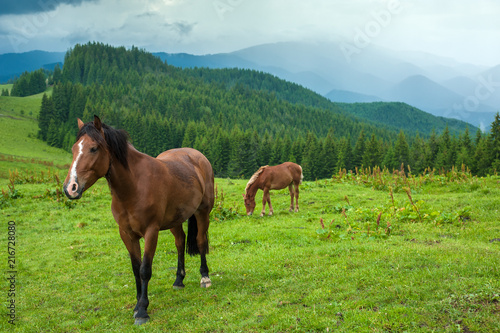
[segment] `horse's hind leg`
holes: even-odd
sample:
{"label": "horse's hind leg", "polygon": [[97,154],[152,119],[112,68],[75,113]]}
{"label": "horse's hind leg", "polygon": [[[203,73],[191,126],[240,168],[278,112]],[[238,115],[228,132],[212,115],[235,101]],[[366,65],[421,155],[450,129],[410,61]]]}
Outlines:
{"label": "horse's hind leg", "polygon": [[[295,212],[298,212],[299,210],[299,205],[298,201],[299,197],[299,183],[294,183],[295,193],[295,197],[296,203],[295,208]],[[293,201],[293,198],[292,199]]]}
{"label": "horse's hind leg", "polygon": [[271,195],[269,191],[268,190],[267,196],[267,200],[269,208],[269,214],[267,215],[272,216],[274,212],[271,202]]}
{"label": "horse's hind leg", "polygon": [[185,240],[186,236],[184,231],[182,225],[180,225],[169,230],[174,235],[175,239],[175,244],[177,249],[178,259],[177,268],[176,279],[173,285],[174,289],[180,289],[184,288],[183,280],[186,274],[185,271],[185,259],[184,255],[185,249]]}
{"label": "horse's hind leg", "polygon": [[[200,271],[201,277],[200,286],[206,288],[211,287],[211,281],[209,277],[209,271],[206,258],[206,254],[208,254],[209,250],[208,232],[209,224],[209,211],[198,211],[188,220],[192,224],[188,226],[188,242],[196,241],[197,251],[200,255],[201,262],[200,267]],[[191,252],[190,254],[195,254]]]}
{"label": "horse's hind leg", "polygon": [[291,202],[289,211],[292,212],[293,212],[294,208],[294,193],[292,184],[291,183],[288,187],[291,199]]}

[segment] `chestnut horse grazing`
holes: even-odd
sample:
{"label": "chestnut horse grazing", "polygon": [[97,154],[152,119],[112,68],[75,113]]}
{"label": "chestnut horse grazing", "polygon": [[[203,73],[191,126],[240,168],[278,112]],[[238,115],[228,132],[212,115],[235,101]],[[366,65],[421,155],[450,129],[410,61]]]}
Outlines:
{"label": "chestnut horse grazing", "polygon": [[[67,197],[71,199],[79,199],[84,191],[89,188],[101,177],[106,177],[112,196],[111,210],[118,225],[120,235],[130,255],[137,291],[137,303],[134,310],[135,324],[143,324],[149,320],[147,309],[149,304],[147,287],[152,274],[152,264],[156,249],[159,231],[169,229],[174,236],[178,254],[177,273],[173,288],[184,288],[183,280],[185,276],[184,257],[186,238],[182,223],[188,219],[187,253],[191,255],[200,254],[201,258],[200,272],[202,277],[200,283],[201,287],[209,287],[211,283],[206,258],[209,249],[207,233],[209,226],[209,216],[214,203],[214,177],[211,165],[204,155],[196,150],[188,148],[174,149],[161,153],[156,159],[138,151],[129,143],[127,134],[121,130],[116,130],[102,123],[98,117],[94,115],[94,121],[85,124],[78,118],[79,131],[76,142],[72,147],[73,161],[63,186]],[[139,240],[144,237],[144,255],[141,261],[141,248]]]}
{"label": "chestnut horse grazing", "polygon": [[299,208],[298,200],[299,196],[299,184],[301,184],[303,178],[302,169],[300,165],[290,162],[286,162],[276,166],[262,166],[250,179],[246,186],[244,197],[244,199],[247,215],[251,215],[256,207],[255,196],[258,189],[263,190],[263,208],[260,216],[265,216],[265,206],[267,201],[269,208],[269,215],[273,215],[273,210],[270,199],[270,190],[278,189],[282,189],[288,186],[291,198],[290,212],[294,211],[294,195],[296,201],[295,212],[298,212]]}

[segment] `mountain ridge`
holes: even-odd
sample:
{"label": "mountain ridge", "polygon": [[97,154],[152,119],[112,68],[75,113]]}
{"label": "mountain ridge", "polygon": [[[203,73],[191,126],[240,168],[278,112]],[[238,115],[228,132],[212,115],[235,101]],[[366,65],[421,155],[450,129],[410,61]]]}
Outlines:
{"label": "mountain ridge", "polygon": [[[485,129],[491,122],[500,104],[500,89],[495,88],[487,100],[480,99],[471,109],[467,103],[474,99],[477,86],[481,84],[481,79],[495,83],[500,80],[500,65],[492,68],[455,62],[448,59],[427,54],[394,52],[378,47],[367,47],[348,64],[337,44],[283,42],[258,45],[228,53],[197,55],[185,53],[175,53],[157,52],[151,53],[171,65],[183,68],[205,67],[210,68],[230,68],[249,69],[269,73],[279,78],[296,83],[336,102],[362,102],[385,101],[403,102],[437,116],[460,119]],[[45,52],[49,55],[43,58],[35,55],[41,51],[33,51],[22,54],[10,54],[0,55],[0,80],[18,76],[25,70],[32,70],[64,61],[64,52]],[[16,68],[6,65],[12,62],[13,55],[17,55],[20,59]],[[22,57],[36,60],[28,67]],[[458,77],[464,78],[455,82],[449,81]],[[8,68],[10,72],[5,74]]]}

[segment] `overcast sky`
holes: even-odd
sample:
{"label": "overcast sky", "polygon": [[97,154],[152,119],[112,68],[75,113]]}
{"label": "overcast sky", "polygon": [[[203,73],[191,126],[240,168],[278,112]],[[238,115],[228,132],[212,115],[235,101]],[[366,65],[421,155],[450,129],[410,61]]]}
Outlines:
{"label": "overcast sky", "polygon": [[459,61],[492,66],[500,64],[500,0],[341,0],[209,0],[14,0],[2,2],[0,16],[0,53],[23,52],[37,49],[49,51],[65,51],[78,43],[96,41],[118,46],[137,46],[152,52],[161,51],[173,53],[182,52],[197,54],[207,54],[229,52],[255,45],[283,41],[301,41],[334,42],[342,38],[344,46],[363,47],[369,44],[376,44],[396,50],[416,50],[454,58]]}

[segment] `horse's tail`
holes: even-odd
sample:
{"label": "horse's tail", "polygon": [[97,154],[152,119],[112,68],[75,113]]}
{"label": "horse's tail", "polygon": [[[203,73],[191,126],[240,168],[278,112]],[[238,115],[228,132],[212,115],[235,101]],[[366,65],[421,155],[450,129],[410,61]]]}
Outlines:
{"label": "horse's tail", "polygon": [[[188,220],[188,224],[187,243],[186,252],[190,255],[192,256],[200,254],[200,250],[198,246],[197,240],[198,228],[197,220],[194,214]],[[206,236],[207,238],[205,253],[208,254],[208,248],[209,250],[208,241],[208,232]]]}
{"label": "horse's tail", "polygon": [[303,179],[303,175],[302,168],[299,164],[300,172],[300,179],[299,184],[302,184]]}

